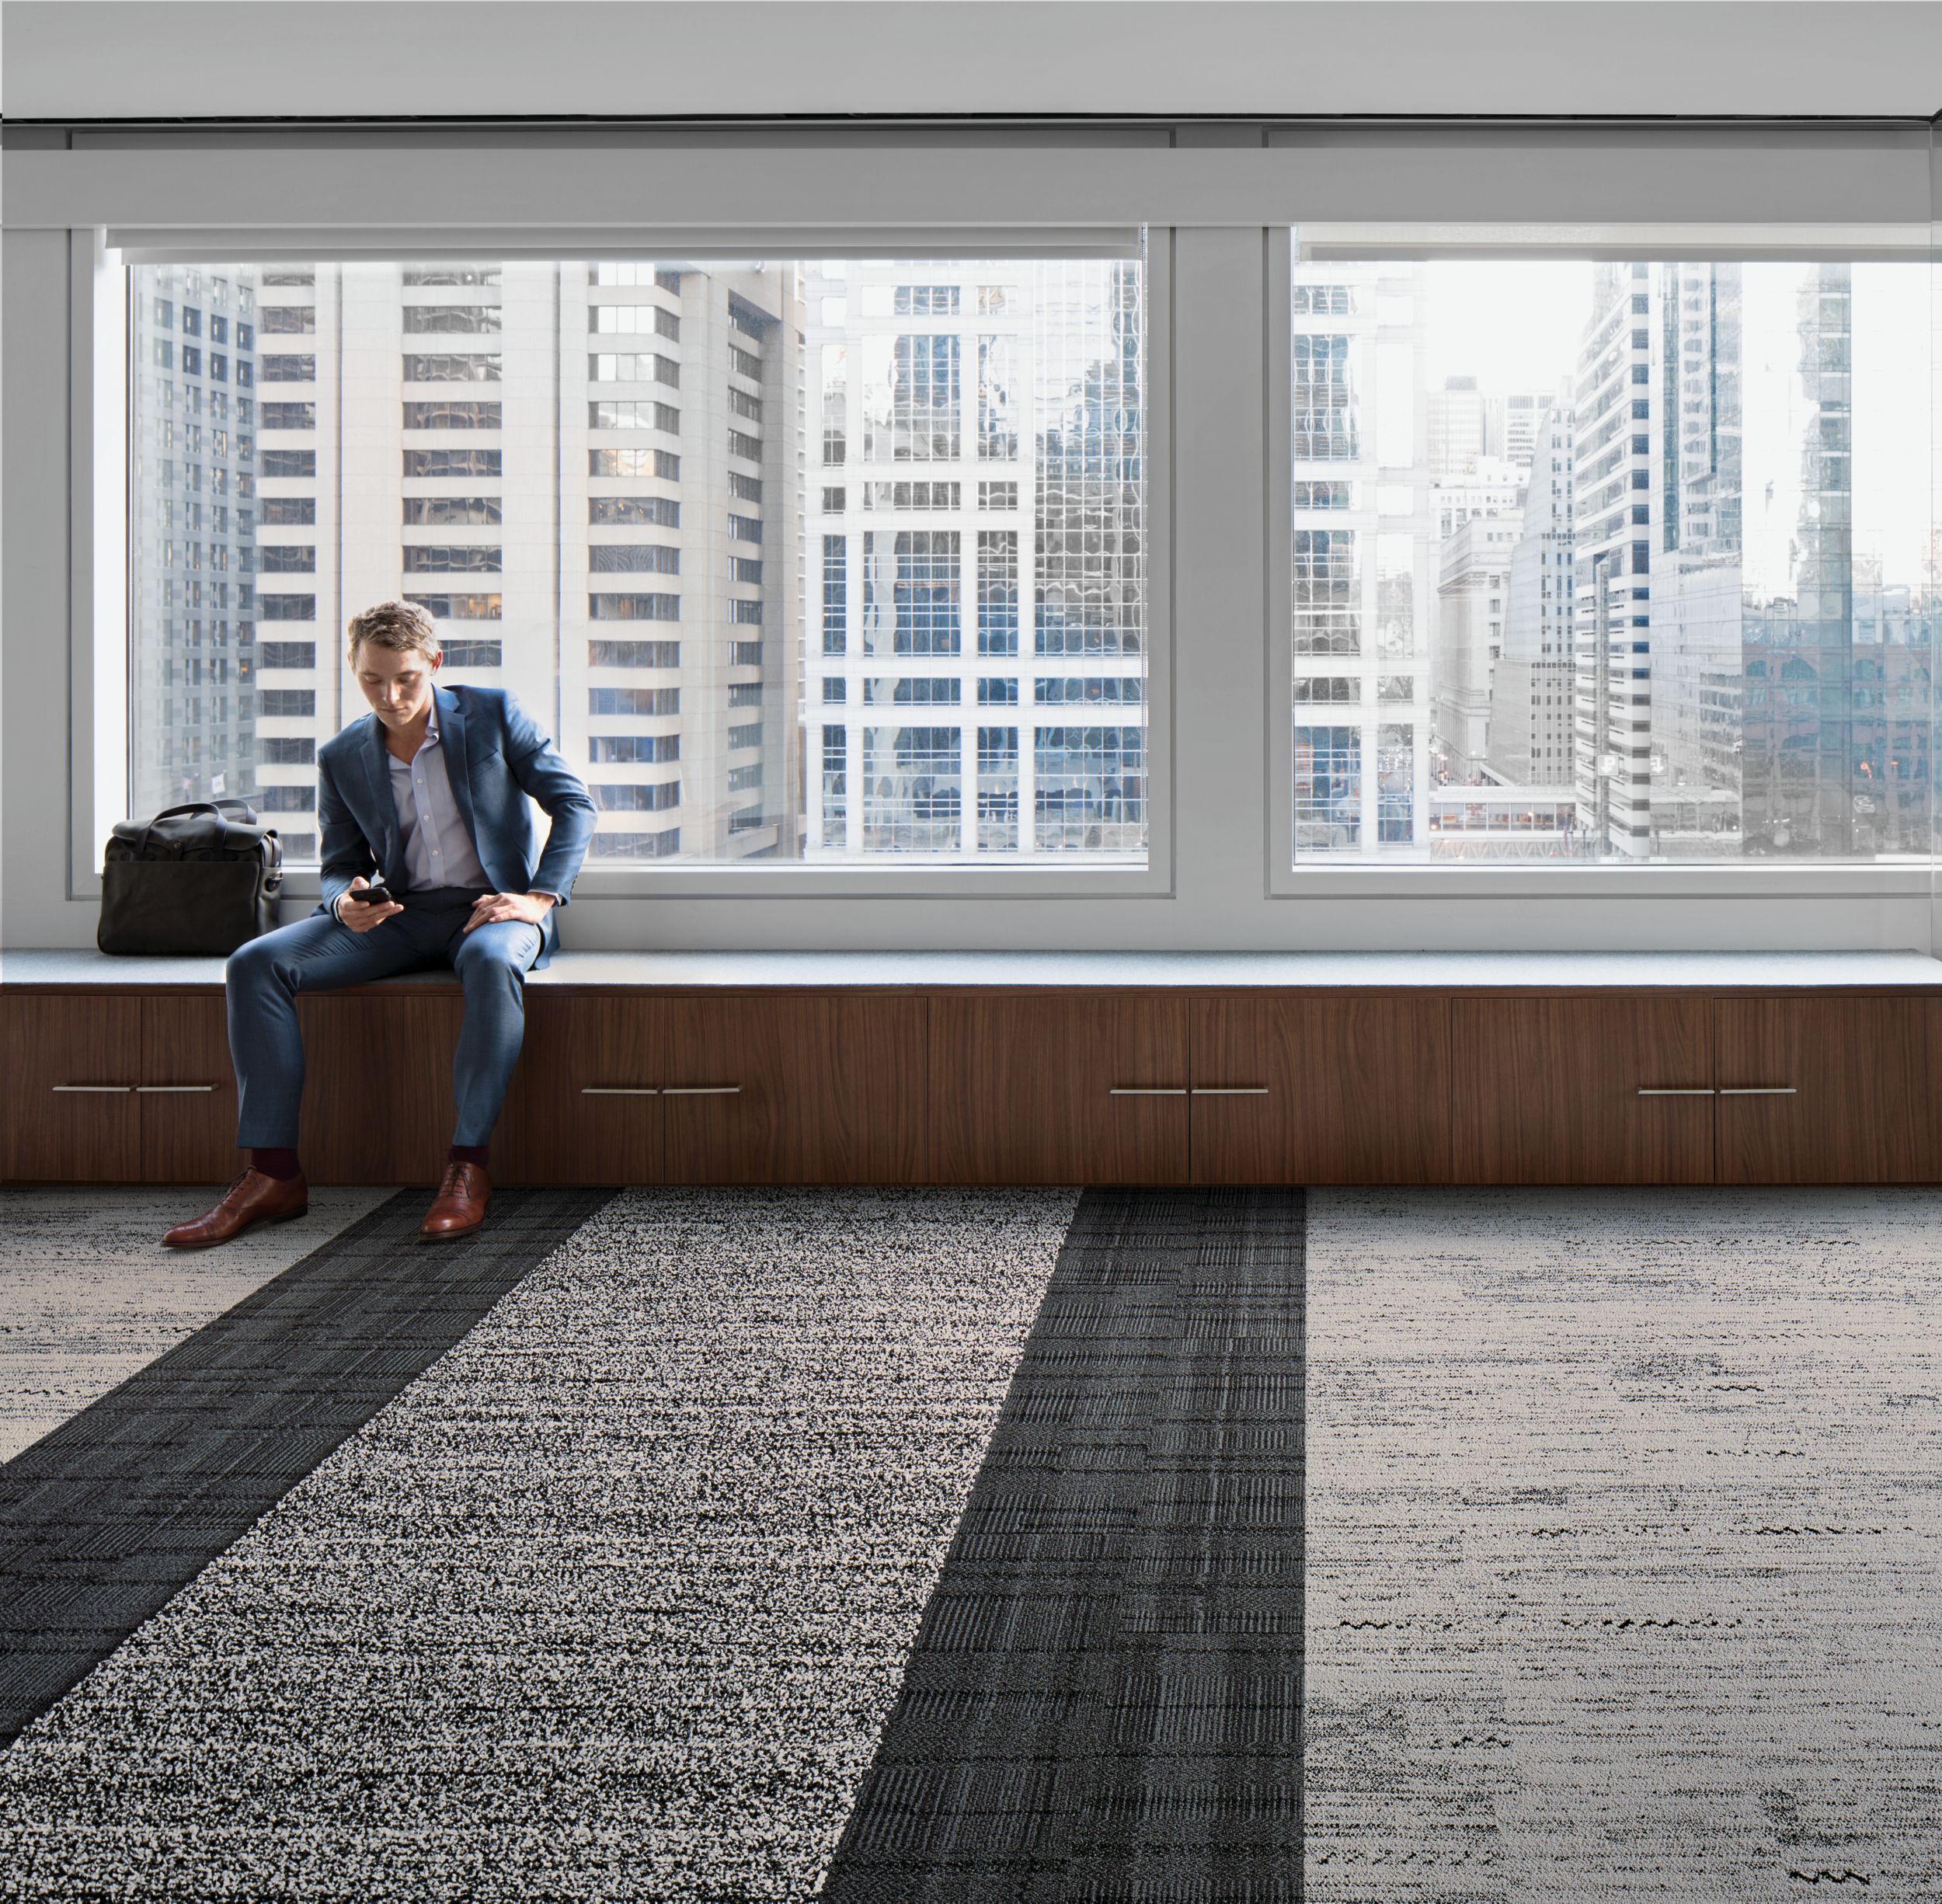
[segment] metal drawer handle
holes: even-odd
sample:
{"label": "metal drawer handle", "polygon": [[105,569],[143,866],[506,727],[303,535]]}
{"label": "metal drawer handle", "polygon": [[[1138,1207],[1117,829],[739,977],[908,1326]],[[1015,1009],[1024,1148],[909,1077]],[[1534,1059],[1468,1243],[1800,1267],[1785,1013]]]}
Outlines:
{"label": "metal drawer handle", "polygon": [[1721,1088],[1718,1095],[1798,1095],[1797,1087],[1751,1087],[1748,1088]]}
{"label": "metal drawer handle", "polygon": [[1112,1087],[1108,1088],[1108,1095],[1143,1095],[1167,1096],[1189,1095],[1186,1088],[1164,1088]]}
{"label": "metal drawer handle", "polygon": [[656,1088],[608,1087],[582,1087],[580,1095],[653,1095],[660,1094]]}
{"label": "metal drawer handle", "polygon": [[1712,1088],[1637,1088],[1637,1095],[1642,1096],[1689,1096],[1717,1095]]}
{"label": "metal drawer handle", "polygon": [[663,1095],[739,1095],[743,1089],[741,1086],[731,1084],[716,1086],[675,1087],[663,1087]]}
{"label": "metal drawer handle", "polygon": [[107,1094],[131,1095],[137,1088],[126,1085],[101,1084],[57,1084],[50,1088],[54,1093],[99,1095]]}
{"label": "metal drawer handle", "polygon": [[1190,1095],[1264,1095],[1271,1094],[1269,1087],[1193,1087]]}
{"label": "metal drawer handle", "polygon": [[214,1092],[219,1088],[212,1083],[170,1085],[143,1085],[134,1088],[138,1093],[148,1095],[166,1094],[204,1094]]}

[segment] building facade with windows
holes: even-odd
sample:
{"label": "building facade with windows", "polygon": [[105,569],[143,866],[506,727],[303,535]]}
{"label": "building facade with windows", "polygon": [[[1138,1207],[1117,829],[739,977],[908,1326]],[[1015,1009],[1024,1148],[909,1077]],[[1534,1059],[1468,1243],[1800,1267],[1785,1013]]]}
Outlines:
{"label": "building facade with windows", "polygon": [[1416,844],[1425,833],[1430,774],[1428,729],[1436,576],[1424,367],[1425,285],[1420,266],[1297,263],[1293,267],[1290,441],[1292,490],[1293,851],[1297,858],[1312,855],[1364,856]]}
{"label": "building facade with windows", "polygon": [[1144,858],[1147,821],[1147,667],[1143,277],[1134,263],[849,261],[808,267],[808,360],[818,369],[816,466],[807,483],[809,597],[821,611],[805,654],[809,858],[917,853],[968,861],[1087,857],[1131,862]]}
{"label": "building facade with windows", "polygon": [[1502,648],[1490,683],[1485,774],[1510,785],[1527,787],[1551,806],[1572,802],[1574,434],[1568,399],[1557,399],[1535,425],[1521,531],[1510,555]]}
{"label": "building facade with windows", "polygon": [[[599,811],[594,858],[796,857],[801,836],[797,522],[791,509],[801,386],[800,312],[789,268],[534,263],[275,266],[235,274],[237,291],[262,305],[257,522],[238,553],[257,569],[256,805],[283,814],[289,858],[314,855],[316,746],[365,710],[343,652],[345,623],[362,606],[398,596],[425,606],[440,626],[445,682],[504,686],[520,695],[586,776]],[[162,658],[158,598],[136,642],[152,668]],[[144,504],[152,511],[172,499],[159,482]],[[139,732],[169,735],[174,723],[149,722]]]}
{"label": "building facade with windows", "polygon": [[150,815],[174,804],[224,797],[249,799],[265,812],[281,812],[277,793],[257,781],[258,667],[266,658],[279,676],[284,653],[274,634],[266,652],[256,644],[257,332],[254,273],[183,265],[150,270],[130,295],[132,479],[128,530],[131,616],[144,635],[131,645],[129,694],[147,717],[133,723],[131,769],[134,811]]}

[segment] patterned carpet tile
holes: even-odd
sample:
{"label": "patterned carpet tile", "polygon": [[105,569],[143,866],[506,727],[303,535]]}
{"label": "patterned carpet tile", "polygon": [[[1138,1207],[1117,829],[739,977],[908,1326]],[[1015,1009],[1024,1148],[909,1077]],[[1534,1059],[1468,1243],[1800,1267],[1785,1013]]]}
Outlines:
{"label": "patterned carpet tile", "polygon": [[1912,1903],[1942,1897],[1942,1356],[1933,1319],[1942,1310],[1935,1192],[1316,1192],[1311,1233],[1307,1773],[1309,1894],[1320,1904],[1775,1899],[1833,1888]]}
{"label": "patterned carpet tile", "polygon": [[1088,1192],[1082,1200],[911,1652],[903,1685],[821,1895],[832,1904],[997,1904],[1001,1900],[1133,1904],[1290,1904],[1300,1896],[1302,1198],[1299,1191]]}
{"label": "patterned carpet tile", "polygon": [[0,1467],[0,1746],[8,1742],[175,1594],[395,1394],[462,1336],[536,1262],[606,1200],[602,1191],[505,1192],[483,1231],[428,1255],[416,1235],[423,1196],[399,1192]]}
{"label": "patterned carpet tile", "polygon": [[0,1189],[0,1463],[4,1463],[374,1208],[392,1194],[390,1189],[330,1187],[312,1189],[308,1215],[283,1224],[261,1226],[219,1249],[185,1252],[163,1248],[159,1239],[165,1228],[213,1205],[221,1188],[89,1185]]}
{"label": "patterned carpet tile", "polygon": [[626,1192],[592,1220],[0,1758],[0,1866],[19,1898],[64,1898],[77,1883],[132,1898],[798,1899],[812,1894],[847,1813],[1074,1206],[1068,1192]]}

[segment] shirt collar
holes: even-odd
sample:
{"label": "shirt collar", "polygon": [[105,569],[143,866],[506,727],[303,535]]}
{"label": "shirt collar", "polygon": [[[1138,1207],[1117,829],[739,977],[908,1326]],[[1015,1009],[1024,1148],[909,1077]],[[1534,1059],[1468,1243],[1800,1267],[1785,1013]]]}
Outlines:
{"label": "shirt collar", "polygon": [[[420,752],[424,747],[440,745],[440,736],[435,711],[421,742]],[[387,757],[393,765],[409,771],[412,761],[401,759],[387,749]]]}

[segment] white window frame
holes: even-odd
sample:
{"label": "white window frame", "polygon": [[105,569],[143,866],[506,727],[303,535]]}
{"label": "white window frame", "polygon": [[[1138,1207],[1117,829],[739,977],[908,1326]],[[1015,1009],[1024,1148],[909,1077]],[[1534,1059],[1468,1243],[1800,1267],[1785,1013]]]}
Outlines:
{"label": "white window frame", "polygon": [[[9,155],[5,292],[5,843],[0,945],[91,943],[106,820],[120,817],[111,761],[126,751],[113,705],[125,691],[125,399],[94,374],[105,347],[120,362],[119,301],[103,296],[106,233],[181,236],[186,213],[232,233],[280,231],[299,256],[324,232],[377,231],[389,256],[455,231],[468,256],[560,242],[550,208],[576,204],[575,251],[616,249],[628,238],[628,212],[659,167],[681,184],[691,252],[705,235],[761,233],[780,256],[831,202],[867,205],[885,249],[1004,220],[1071,232],[1143,221],[1149,235],[1150,865],[1144,875],[1055,868],[945,878],[917,868],[598,868],[582,876],[564,930],[575,947],[1620,949],[1942,948],[1937,870],[1760,866],[1728,881],[1717,868],[1286,868],[1288,227],[1482,219],[1523,228],[1586,216],[1839,233],[1860,227],[1898,245],[1916,222],[1931,242],[1933,134],[1923,125],[1665,126],[1232,126],[889,134],[861,144],[850,128],[823,142],[800,130],[597,129],[567,144],[520,129],[332,138],[277,132],[78,132]],[[412,233],[388,223],[399,137],[418,138]],[[66,481],[47,482],[49,449],[65,444]],[[66,788],[64,825],[44,813],[51,787]]]}

